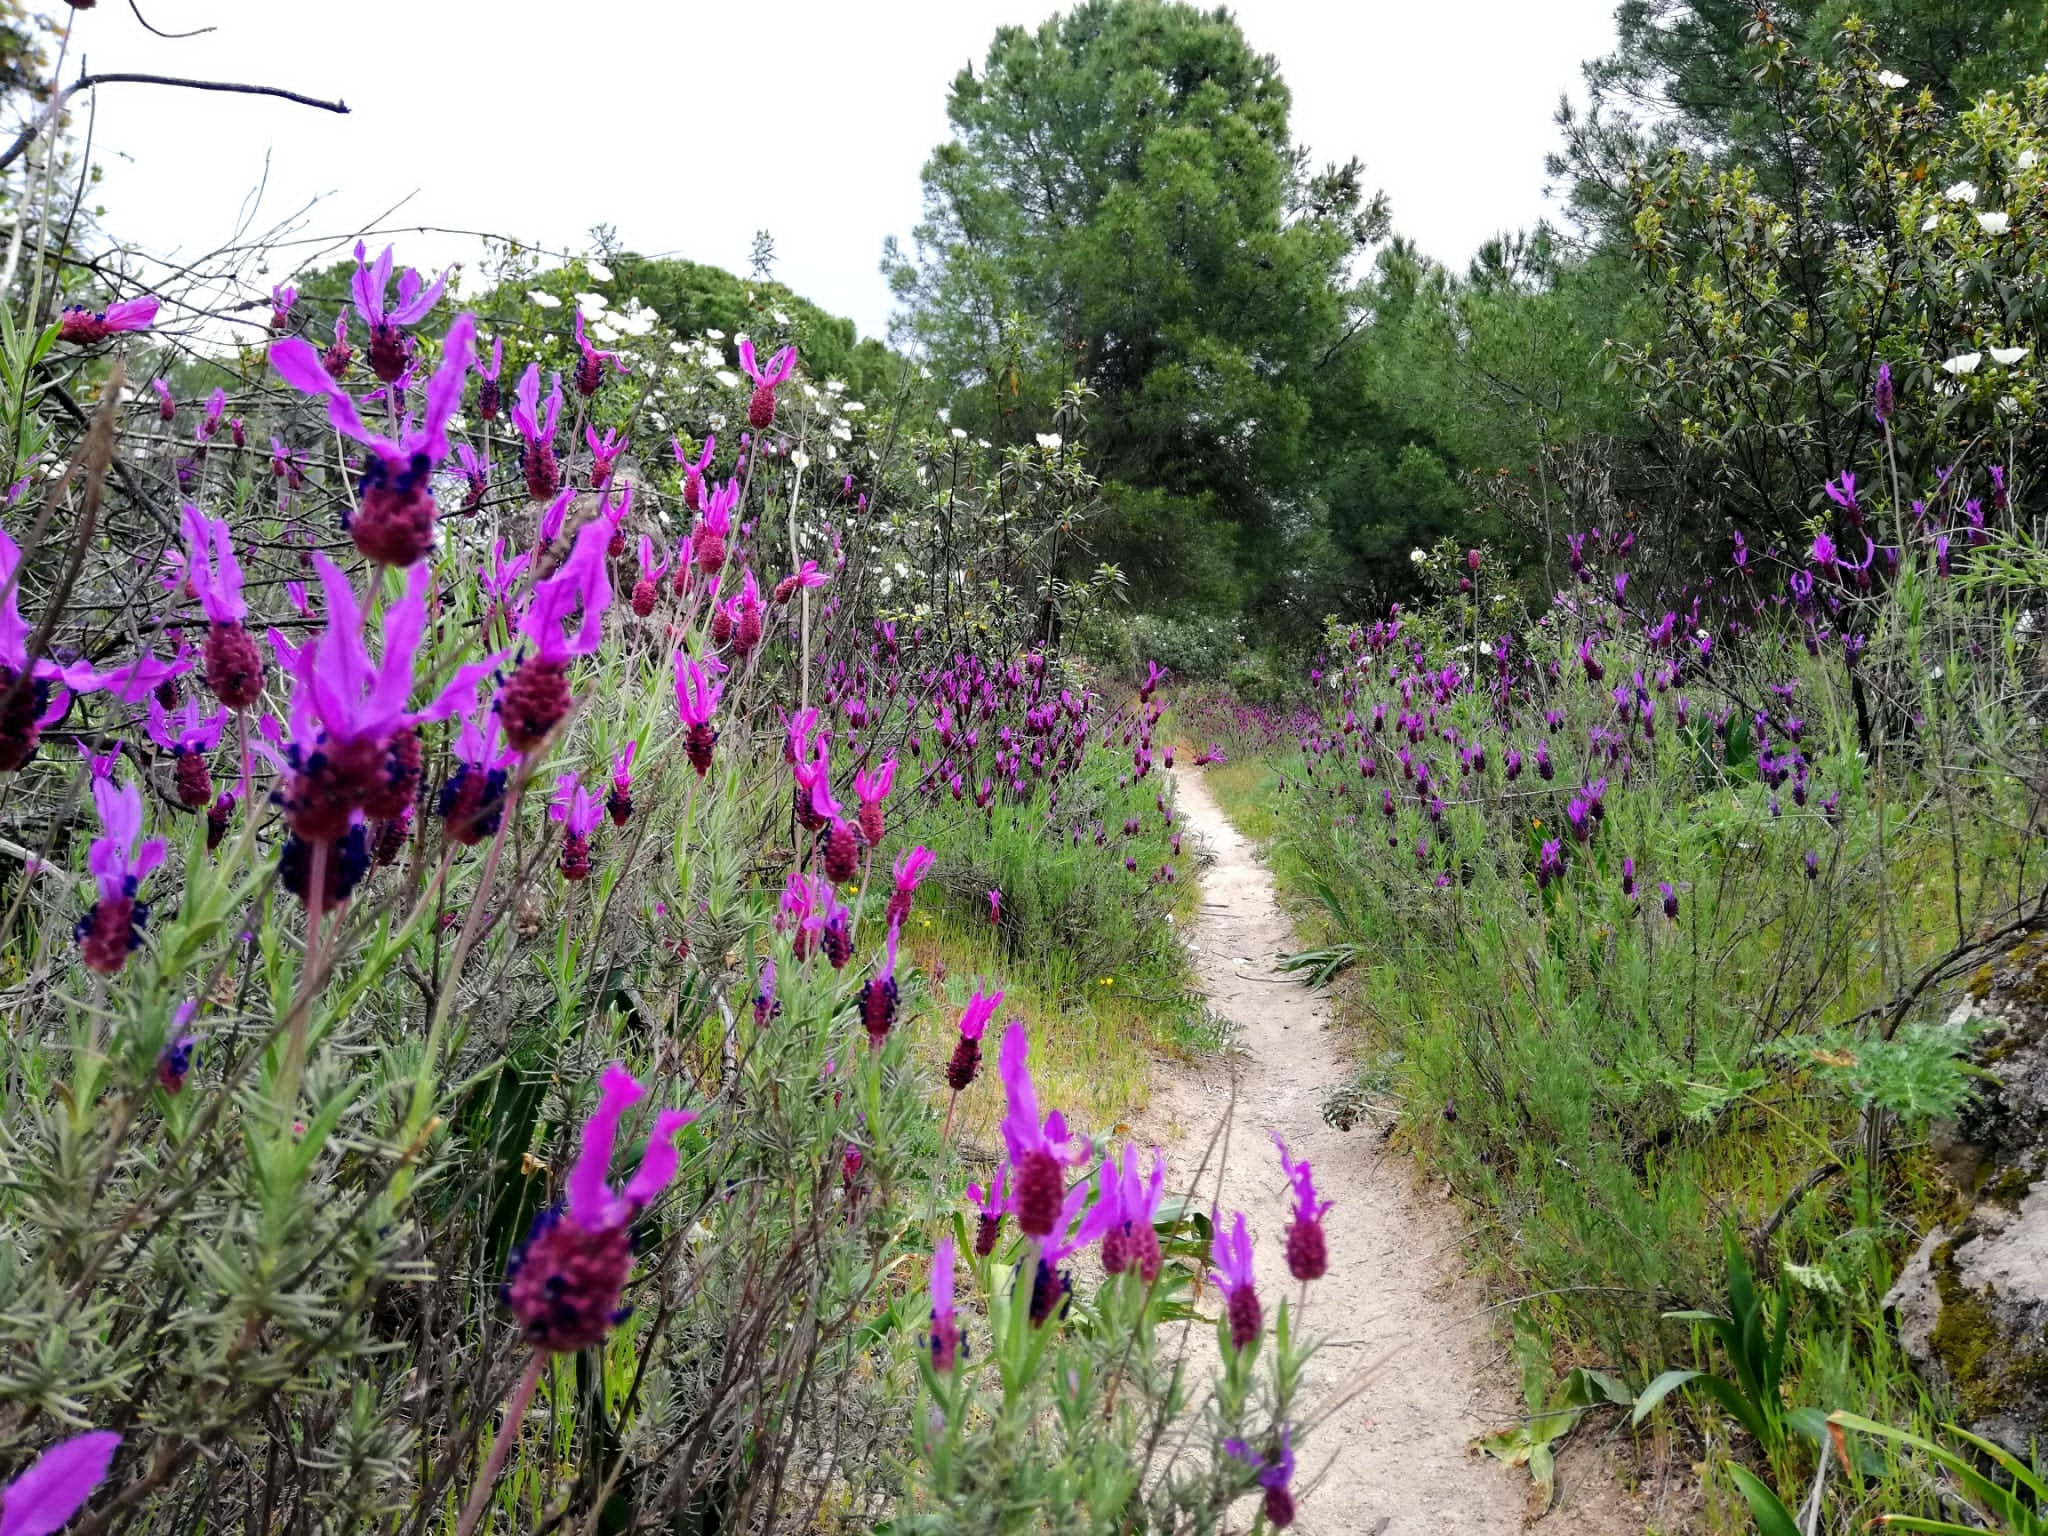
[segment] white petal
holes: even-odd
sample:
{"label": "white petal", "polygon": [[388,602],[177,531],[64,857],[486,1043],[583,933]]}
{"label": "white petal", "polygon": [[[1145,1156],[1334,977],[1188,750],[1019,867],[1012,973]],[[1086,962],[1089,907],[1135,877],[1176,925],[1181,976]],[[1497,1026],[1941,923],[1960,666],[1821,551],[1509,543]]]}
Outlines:
{"label": "white petal", "polygon": [[600,282],[608,282],[613,280],[614,274],[608,266],[596,259],[588,259],[585,264],[588,275],[594,280]]}
{"label": "white petal", "polygon": [[1978,189],[1975,184],[1967,180],[1961,180],[1947,187],[1943,194],[1948,200],[1963,203],[1973,203],[1978,195]]}
{"label": "white petal", "polygon": [[2012,366],[2026,357],[2031,349],[2027,347],[2019,347],[1999,348],[1995,347],[1988,349],[1992,360],[2000,366]]}
{"label": "white petal", "polygon": [[2010,216],[2002,211],[1993,212],[1979,212],[1976,216],[1979,226],[1987,233],[1995,236],[2005,234],[2010,226]]}
{"label": "white petal", "polygon": [[530,302],[541,308],[548,309],[560,308],[562,302],[558,297],[541,290],[531,290],[526,295]]}
{"label": "white petal", "polygon": [[1895,90],[1904,88],[1908,83],[1906,77],[1890,70],[1884,70],[1877,75],[1878,83],[1887,89]]}
{"label": "white petal", "polygon": [[1943,370],[1952,375],[1966,375],[1974,372],[1982,360],[1982,354],[1978,352],[1970,352],[1947,358],[1941,365]]}

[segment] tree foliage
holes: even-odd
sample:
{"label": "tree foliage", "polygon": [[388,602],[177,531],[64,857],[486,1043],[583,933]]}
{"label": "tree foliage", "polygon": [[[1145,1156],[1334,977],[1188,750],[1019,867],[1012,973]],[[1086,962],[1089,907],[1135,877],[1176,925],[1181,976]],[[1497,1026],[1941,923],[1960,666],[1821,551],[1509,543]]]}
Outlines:
{"label": "tree foliage", "polygon": [[1061,388],[1080,381],[1097,396],[1089,425],[1112,515],[1099,544],[1148,594],[1224,602],[1261,592],[1310,523],[1305,507],[1318,374],[1349,324],[1343,278],[1349,258],[1384,227],[1383,205],[1365,196],[1356,161],[1314,172],[1289,135],[1289,94],[1273,58],[1251,50],[1229,13],[1149,0],[1090,0],[1033,30],[1000,30],[981,72],[963,70],[948,97],[953,134],[924,168],[926,210],[912,255],[891,247],[884,266],[904,306],[900,332],[958,394],[962,423],[1015,441],[1043,431]]}

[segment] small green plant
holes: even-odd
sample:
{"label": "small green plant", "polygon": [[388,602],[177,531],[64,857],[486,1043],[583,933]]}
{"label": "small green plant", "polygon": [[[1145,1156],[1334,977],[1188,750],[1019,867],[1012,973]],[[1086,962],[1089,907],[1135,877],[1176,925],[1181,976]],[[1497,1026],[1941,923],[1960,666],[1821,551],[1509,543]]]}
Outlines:
{"label": "small green plant", "polygon": [[1825,1418],[1818,1409],[1786,1410],[1781,1387],[1791,1309],[1784,1279],[1780,1278],[1774,1305],[1768,1306],[1754,1279],[1738,1238],[1731,1230],[1727,1238],[1728,1297],[1726,1314],[1700,1310],[1666,1311],[1667,1320],[1697,1323],[1721,1343],[1732,1376],[1724,1376],[1698,1369],[1670,1369],[1659,1375],[1636,1400],[1632,1422],[1639,1425],[1673,1390],[1688,1386],[1712,1399],[1756,1440],[1765,1456],[1775,1462],[1786,1447],[1788,1431],[1795,1430],[1819,1442],[1825,1435]]}
{"label": "small green plant", "polygon": [[1521,1389],[1529,1414],[1519,1425],[1480,1438],[1479,1447],[1510,1466],[1526,1466],[1539,1496],[1538,1513],[1547,1512],[1555,1500],[1555,1447],[1570,1436],[1590,1412],[1605,1406],[1628,1407],[1635,1399],[1623,1382],[1610,1374],[1584,1367],[1573,1368],[1553,1389],[1550,1339],[1525,1317],[1518,1314],[1514,1324],[1514,1353],[1521,1372]]}

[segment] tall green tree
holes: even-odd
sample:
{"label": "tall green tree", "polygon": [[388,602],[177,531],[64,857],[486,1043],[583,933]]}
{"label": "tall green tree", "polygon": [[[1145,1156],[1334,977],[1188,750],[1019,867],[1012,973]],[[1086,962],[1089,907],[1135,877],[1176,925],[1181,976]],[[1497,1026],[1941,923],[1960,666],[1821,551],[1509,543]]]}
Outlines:
{"label": "tall green tree", "polygon": [[1815,65],[1840,65],[1851,45],[1873,52],[1945,114],[1957,114],[1987,89],[2009,86],[2041,67],[2048,51],[2048,0],[1623,0],[1616,10],[1617,48],[1583,68],[1590,100],[1587,110],[1560,107],[1565,146],[1551,159],[1551,173],[1566,182],[1578,216],[1608,236],[1626,241],[1629,170],[1674,149],[1753,167],[1767,196],[1796,198],[1800,183],[1815,171],[1815,153],[1798,126],[1815,115]]}
{"label": "tall green tree", "polygon": [[1094,553],[1121,563],[1142,599],[1224,606],[1263,594],[1285,575],[1290,555],[1314,530],[1310,451],[1318,376],[1351,323],[1345,300],[1347,263],[1386,225],[1382,202],[1364,195],[1357,161],[1312,171],[1288,131],[1289,94],[1274,59],[1251,49],[1229,13],[1159,0],[1088,0],[1036,29],[1000,30],[979,73],[970,66],[954,80],[947,107],[954,134],[924,167],[925,211],[910,254],[891,244],[883,264],[902,305],[897,338],[916,346],[956,399],[960,424],[1015,442],[1046,430],[1061,390],[1079,381],[1094,395],[1087,434],[1109,510]]}

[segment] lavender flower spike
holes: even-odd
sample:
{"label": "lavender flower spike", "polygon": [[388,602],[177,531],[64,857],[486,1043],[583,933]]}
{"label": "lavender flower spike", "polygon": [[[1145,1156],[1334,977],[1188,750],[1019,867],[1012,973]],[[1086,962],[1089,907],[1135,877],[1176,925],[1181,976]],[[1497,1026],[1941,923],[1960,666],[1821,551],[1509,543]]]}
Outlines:
{"label": "lavender flower spike", "polygon": [[630,1223],[672,1182],[680,1159],[674,1139],[696,1117],[693,1112],[669,1110],[658,1112],[639,1168],[622,1189],[614,1190],[607,1178],[621,1118],[644,1097],[644,1089],[616,1062],[602,1074],[599,1103],[582,1128],[580,1156],[565,1181],[564,1200],[541,1212],[510,1260],[500,1298],[520,1322],[529,1342],[544,1352],[566,1353],[598,1343],[626,1315],[619,1302],[633,1264]]}
{"label": "lavender flower spike", "polygon": [[374,563],[402,567],[414,565],[433,551],[436,532],[436,509],[431,488],[432,474],[451,453],[446,427],[460,405],[473,355],[475,319],[464,313],[450,327],[444,342],[443,360],[427,385],[424,416],[419,430],[407,430],[395,441],[375,435],[364,425],[351,394],[331,378],[312,345],[296,337],[277,341],[270,349],[271,364],[286,381],[303,393],[327,397],[333,428],[368,448],[358,486],[359,511],[348,524],[358,551]]}
{"label": "lavender flower spike", "polygon": [[167,846],[162,839],[142,839],[143,808],[140,790],[134,783],[117,785],[110,776],[93,778],[92,794],[104,831],[91,845],[87,861],[100,898],[74,928],[86,965],[104,975],[115,975],[124,967],[129,953],[139,946],[149,909],[135,900],[139,884],[162,860]]}

